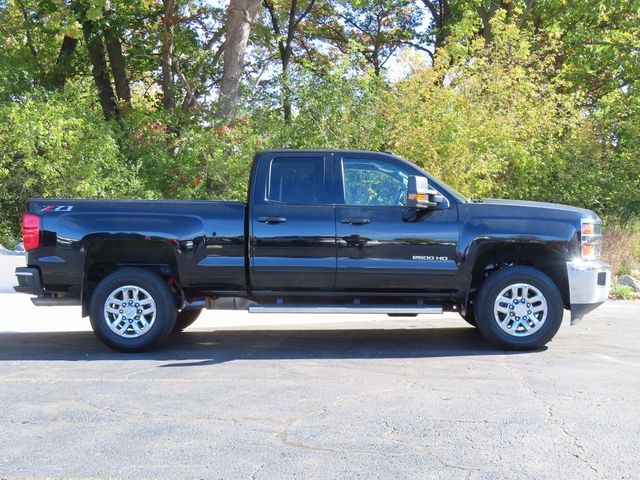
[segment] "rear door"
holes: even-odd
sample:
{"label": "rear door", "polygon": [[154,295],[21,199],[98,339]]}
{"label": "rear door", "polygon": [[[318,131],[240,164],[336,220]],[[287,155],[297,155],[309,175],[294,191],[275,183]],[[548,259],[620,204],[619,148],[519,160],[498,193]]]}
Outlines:
{"label": "rear door", "polygon": [[407,184],[409,175],[422,175],[422,173],[390,156],[371,153],[346,153],[335,159],[336,195],[337,262],[336,290],[422,291],[445,292],[455,290],[454,282],[458,267],[457,252],[459,230],[457,209],[456,205],[447,199],[435,209],[419,212],[407,207]]}
{"label": "rear door", "polygon": [[254,173],[254,184],[252,190],[250,221],[250,256],[251,282],[254,290],[330,290],[334,287],[336,267],[335,208],[333,204],[333,174],[331,153],[323,152],[271,152],[261,157]]}

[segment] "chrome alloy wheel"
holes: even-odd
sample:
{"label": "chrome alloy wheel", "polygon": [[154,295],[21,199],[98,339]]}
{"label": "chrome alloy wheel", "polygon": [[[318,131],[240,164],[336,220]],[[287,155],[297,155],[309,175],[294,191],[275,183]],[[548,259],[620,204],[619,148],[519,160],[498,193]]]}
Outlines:
{"label": "chrome alloy wheel", "polygon": [[111,331],[117,335],[126,338],[137,338],[148,332],[154,324],[156,317],[156,304],[154,300],[148,292],[142,288],[132,285],[126,285],[118,288],[109,295],[104,305],[104,319]]}
{"label": "chrome alloy wheel", "polygon": [[525,337],[531,335],[540,329],[545,322],[547,317],[548,311],[547,303],[545,298],[538,288],[526,283],[516,283],[504,288],[497,297],[494,304],[494,317],[501,329],[510,335],[518,337]]}

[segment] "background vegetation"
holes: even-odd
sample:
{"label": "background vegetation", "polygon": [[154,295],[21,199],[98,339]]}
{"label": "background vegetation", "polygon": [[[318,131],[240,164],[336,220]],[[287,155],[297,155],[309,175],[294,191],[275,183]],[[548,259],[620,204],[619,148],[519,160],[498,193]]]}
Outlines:
{"label": "background vegetation", "polygon": [[640,262],[639,227],[640,205],[640,1],[631,0],[233,0],[229,2],[178,0],[0,0],[0,242],[10,245],[18,239],[19,217],[29,196],[244,199],[250,162],[255,151],[275,147],[309,147],[389,150],[415,162],[468,196],[525,198],[566,203],[595,209],[610,226],[607,240],[617,273],[632,272]]}

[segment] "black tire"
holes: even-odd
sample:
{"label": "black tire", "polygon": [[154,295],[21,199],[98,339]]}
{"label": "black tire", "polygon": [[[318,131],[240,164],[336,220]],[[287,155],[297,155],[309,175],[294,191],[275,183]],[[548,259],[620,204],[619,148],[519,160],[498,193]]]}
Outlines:
{"label": "black tire", "polygon": [[191,310],[185,310],[178,312],[173,330],[173,333],[178,333],[182,331],[194,323],[200,315],[202,311],[201,309],[193,309]]}
{"label": "black tire", "polygon": [[[174,328],[177,312],[173,294],[165,281],[160,277],[152,272],[143,269],[133,268],[122,268],[104,278],[98,285],[91,296],[90,305],[90,318],[93,331],[100,340],[111,349],[122,352],[136,352],[150,350],[162,344],[168,337]],[[155,304],[155,315],[147,331],[136,337],[125,337],[114,332],[109,325],[114,324],[122,325],[124,334],[137,335],[133,330],[133,326],[126,326],[134,322],[133,318],[127,322],[114,320],[115,313],[110,317],[105,304],[112,293],[127,287],[139,288],[145,291]],[[142,303],[147,300],[147,295],[143,295]]]}
{"label": "black tire", "polygon": [[[563,303],[561,295],[557,286],[549,277],[535,268],[523,266],[505,267],[486,278],[480,288],[475,301],[475,308],[474,312],[478,327],[483,336],[491,342],[501,347],[512,350],[531,350],[540,348],[547,344],[555,335],[560,327],[563,315]],[[507,332],[501,328],[496,317],[502,314],[494,313],[494,306],[498,297],[503,290],[514,284],[526,284],[537,289],[546,302],[546,318],[539,328],[526,336],[516,336]],[[515,309],[523,308],[516,305]],[[529,314],[530,310],[522,313]],[[514,308],[508,305],[508,309]],[[520,326],[515,329],[524,328]]]}

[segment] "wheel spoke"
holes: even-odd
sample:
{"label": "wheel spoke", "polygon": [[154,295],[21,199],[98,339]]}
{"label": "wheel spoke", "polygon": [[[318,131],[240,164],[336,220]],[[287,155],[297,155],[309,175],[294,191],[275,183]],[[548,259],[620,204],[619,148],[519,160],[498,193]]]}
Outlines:
{"label": "wheel spoke", "polygon": [[140,327],[139,322],[137,321],[135,321],[130,324],[133,329],[137,335],[138,335],[142,334],[144,329]]}
{"label": "wheel spoke", "polygon": [[501,303],[508,305],[512,303],[512,299],[509,298],[503,295],[500,295],[497,300],[500,304]]}

